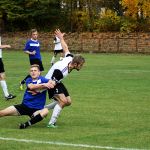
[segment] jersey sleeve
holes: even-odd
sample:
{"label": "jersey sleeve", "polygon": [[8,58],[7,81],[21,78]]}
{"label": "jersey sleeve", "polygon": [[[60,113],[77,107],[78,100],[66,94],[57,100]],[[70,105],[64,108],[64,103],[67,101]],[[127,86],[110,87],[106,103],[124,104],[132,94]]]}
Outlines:
{"label": "jersey sleeve", "polygon": [[68,53],[65,53],[65,57],[73,57],[73,54],[69,53],[71,52],[66,52]]}
{"label": "jersey sleeve", "polygon": [[49,79],[45,79],[47,78],[41,76],[41,79],[42,83],[48,83]]}
{"label": "jersey sleeve", "polygon": [[59,69],[55,69],[52,75],[52,80],[53,80],[57,83],[63,78],[63,74]]}
{"label": "jersey sleeve", "polygon": [[26,87],[28,87],[28,84],[32,83],[32,78],[30,76],[29,79],[28,77],[26,81],[25,84],[26,82]]}
{"label": "jersey sleeve", "polygon": [[24,51],[30,50],[30,48],[29,41],[27,41],[25,45]]}

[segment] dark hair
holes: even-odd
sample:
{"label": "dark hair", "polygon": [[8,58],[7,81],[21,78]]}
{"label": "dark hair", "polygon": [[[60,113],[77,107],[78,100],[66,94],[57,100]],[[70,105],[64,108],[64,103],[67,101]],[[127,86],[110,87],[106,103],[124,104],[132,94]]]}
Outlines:
{"label": "dark hair", "polygon": [[73,64],[76,63],[78,64],[85,63],[85,61],[84,57],[83,57],[79,54],[75,54],[77,55],[74,55],[72,62]]}

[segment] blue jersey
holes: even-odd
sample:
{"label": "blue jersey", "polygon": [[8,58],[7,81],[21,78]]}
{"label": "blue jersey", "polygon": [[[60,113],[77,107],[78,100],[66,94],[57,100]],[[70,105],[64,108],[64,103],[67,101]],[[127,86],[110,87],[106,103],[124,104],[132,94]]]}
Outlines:
{"label": "blue jersey", "polygon": [[[46,92],[47,90],[40,91],[36,91],[37,93],[36,95],[32,95],[29,91],[29,89],[27,88],[24,95],[23,100],[23,102],[22,103],[28,107],[30,108],[39,109],[43,109],[46,101]],[[47,83],[49,80],[41,76],[37,79],[39,80],[33,81],[32,78],[28,78],[26,81],[26,85],[28,86],[28,84],[33,83],[31,84],[36,84]]]}
{"label": "blue jersey", "polygon": [[25,46],[24,51],[30,51],[31,52],[36,51],[36,54],[34,55],[29,55],[29,59],[40,59],[41,61],[40,48],[40,44],[38,40],[33,40],[31,39],[27,41]]}

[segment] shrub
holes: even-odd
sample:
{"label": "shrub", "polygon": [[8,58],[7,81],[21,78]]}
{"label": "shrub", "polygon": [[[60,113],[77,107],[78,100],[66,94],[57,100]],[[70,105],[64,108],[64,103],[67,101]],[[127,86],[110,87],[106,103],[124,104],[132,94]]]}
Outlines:
{"label": "shrub", "polygon": [[94,26],[94,30],[97,31],[118,31],[120,28],[120,18],[121,20],[120,16],[117,16],[117,13],[111,10],[106,10],[106,12],[102,14],[100,14],[98,19],[96,21],[95,19]]}

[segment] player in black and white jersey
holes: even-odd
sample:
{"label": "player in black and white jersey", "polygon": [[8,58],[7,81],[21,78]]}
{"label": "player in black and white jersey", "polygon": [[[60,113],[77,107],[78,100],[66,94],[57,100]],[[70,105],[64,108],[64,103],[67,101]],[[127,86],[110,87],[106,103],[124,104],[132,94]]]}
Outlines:
{"label": "player in black and white jersey", "polygon": [[57,36],[55,36],[53,44],[54,43],[55,44],[54,49],[54,55],[52,57],[51,61],[51,65],[53,65],[57,56],[57,54],[60,54],[60,60],[64,59],[63,58],[63,51],[60,40]]}
{"label": "player in black and white jersey", "polygon": [[8,91],[7,84],[5,78],[6,78],[4,66],[2,58],[2,49],[5,48],[11,48],[11,46],[9,45],[1,45],[1,36],[0,38],[0,84],[4,93],[5,98],[6,100],[10,100],[16,97],[15,95],[9,93]]}
{"label": "player in black and white jersey", "polygon": [[45,106],[46,108],[53,109],[53,112],[47,127],[52,128],[50,127],[54,128],[57,126],[55,125],[58,117],[62,109],[66,106],[72,105],[71,104],[71,99],[67,90],[63,83],[61,82],[63,78],[70,74],[71,71],[75,69],[75,70],[79,71],[82,67],[85,62],[85,60],[82,56],[78,54],[73,56],[68,49],[68,47],[65,41],[64,40],[64,33],[62,33],[59,29],[55,31],[55,35],[60,39],[64,54],[64,58],[60,61],[56,62],[50,69],[46,75],[45,78],[53,80],[56,82],[56,86],[52,89],[48,90],[49,96],[49,98],[52,98],[56,100],[50,104]]}

